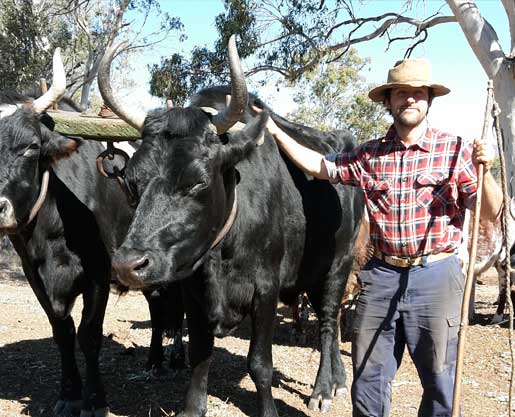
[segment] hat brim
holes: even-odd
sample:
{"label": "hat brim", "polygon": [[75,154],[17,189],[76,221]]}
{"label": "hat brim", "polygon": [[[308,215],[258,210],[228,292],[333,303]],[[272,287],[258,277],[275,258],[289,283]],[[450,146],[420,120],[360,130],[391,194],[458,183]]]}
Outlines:
{"label": "hat brim", "polygon": [[393,88],[406,87],[426,87],[431,88],[435,97],[445,95],[449,93],[450,89],[442,85],[438,84],[429,84],[426,82],[421,82],[411,81],[408,83],[390,83],[384,84],[373,89],[368,93],[368,97],[373,101],[382,103],[384,101],[385,91]]}

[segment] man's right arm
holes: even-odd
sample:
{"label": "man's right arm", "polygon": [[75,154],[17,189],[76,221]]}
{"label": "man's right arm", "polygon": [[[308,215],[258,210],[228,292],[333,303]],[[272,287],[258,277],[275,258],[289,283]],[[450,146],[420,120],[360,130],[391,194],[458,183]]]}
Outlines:
{"label": "man's right arm", "polygon": [[279,128],[271,118],[269,118],[267,125],[269,131],[276,141],[278,145],[299,168],[303,171],[314,177],[327,180],[331,179],[326,166],[323,155],[300,144]]}

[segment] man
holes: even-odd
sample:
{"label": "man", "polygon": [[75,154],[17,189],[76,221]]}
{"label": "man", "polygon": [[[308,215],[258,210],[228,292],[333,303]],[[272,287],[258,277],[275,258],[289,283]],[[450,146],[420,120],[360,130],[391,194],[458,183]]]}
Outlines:
{"label": "man", "polygon": [[427,116],[433,98],[450,93],[449,88],[431,81],[431,68],[428,60],[401,60],[389,71],[387,83],[371,90],[368,96],[374,101],[383,103],[393,118],[393,124],[384,138],[369,141],[349,153],[324,156],[300,145],[270,121],[267,127],[278,144],[302,170],[318,178],[361,187],[365,192],[370,224],[370,237],[375,249],[375,255],[360,274],[361,292],[354,318],[352,353],[354,378],[352,388],[353,416],[388,417],[391,400],[391,382],[400,364],[406,346],[417,369],[424,390],[419,410],[419,417],[451,416],[457,344],[464,281],[459,262],[455,254],[461,242],[465,209],[474,207],[477,185],[476,171],[479,163],[484,165],[484,174],[481,215],[493,219],[499,214],[503,195],[489,171],[494,155],[482,142],[468,144],[459,137],[429,127]]}

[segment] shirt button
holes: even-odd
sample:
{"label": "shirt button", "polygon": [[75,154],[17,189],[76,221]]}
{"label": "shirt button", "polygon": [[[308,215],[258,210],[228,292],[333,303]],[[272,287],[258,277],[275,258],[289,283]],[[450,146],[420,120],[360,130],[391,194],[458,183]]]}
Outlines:
{"label": "shirt button", "polygon": [[405,182],[406,182],[408,178],[406,177],[402,177],[402,181]]}
{"label": "shirt button", "polygon": [[401,247],[405,248],[406,246],[407,248],[407,242],[402,242],[401,245]]}

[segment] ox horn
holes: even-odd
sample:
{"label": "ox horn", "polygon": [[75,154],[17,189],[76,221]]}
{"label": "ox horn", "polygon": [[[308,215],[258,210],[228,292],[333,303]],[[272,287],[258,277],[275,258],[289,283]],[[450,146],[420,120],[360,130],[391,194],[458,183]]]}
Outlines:
{"label": "ox horn", "polygon": [[64,94],[66,87],[66,76],[60,53],[60,48],[56,48],[53,57],[53,79],[51,87],[47,92],[37,99],[33,101],[32,106],[36,113],[42,113],[59,100]]}
{"label": "ox horn", "polygon": [[218,134],[222,134],[226,132],[240,120],[247,106],[248,100],[248,93],[244,74],[241,65],[236,46],[235,35],[231,35],[228,45],[229,62],[231,78],[231,99],[227,108],[222,112],[213,117],[212,122],[216,126]]}
{"label": "ox horn", "polygon": [[107,50],[102,59],[99,66],[98,78],[97,78],[99,89],[105,104],[119,117],[138,130],[141,131],[147,114],[143,111],[133,110],[129,110],[126,106],[124,107],[118,99],[114,97],[110,83],[110,77],[111,65],[115,55],[118,51],[120,49],[127,46],[127,42],[123,42],[116,46],[112,46]]}

